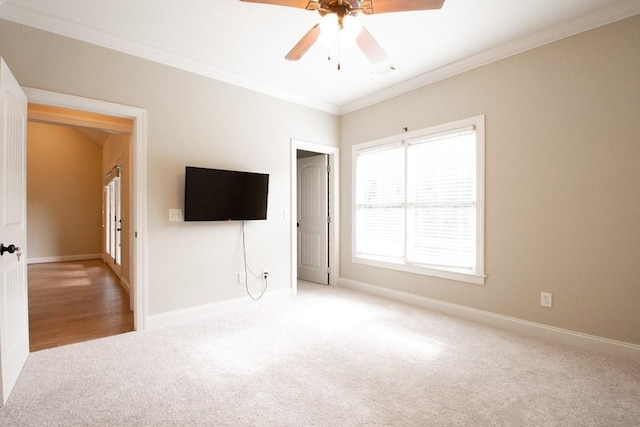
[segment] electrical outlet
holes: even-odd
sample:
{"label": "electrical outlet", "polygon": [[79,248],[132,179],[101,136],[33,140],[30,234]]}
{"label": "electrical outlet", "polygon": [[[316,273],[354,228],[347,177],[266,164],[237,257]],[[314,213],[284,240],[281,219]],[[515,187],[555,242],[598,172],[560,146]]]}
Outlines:
{"label": "electrical outlet", "polygon": [[246,285],[246,276],[244,272],[240,272],[239,274],[238,272],[238,284],[244,285],[245,283]]}
{"label": "electrical outlet", "polygon": [[552,293],[546,292],[541,292],[540,299],[540,305],[544,307],[552,307]]}
{"label": "electrical outlet", "polygon": [[263,279],[267,279],[269,276],[269,272],[265,270],[263,270],[262,275]]}

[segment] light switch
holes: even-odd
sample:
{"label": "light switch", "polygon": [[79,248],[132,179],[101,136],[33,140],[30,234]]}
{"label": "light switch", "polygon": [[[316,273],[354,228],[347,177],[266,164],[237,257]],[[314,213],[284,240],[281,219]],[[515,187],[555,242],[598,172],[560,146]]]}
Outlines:
{"label": "light switch", "polygon": [[170,209],[169,212],[169,221],[182,221],[184,220],[183,215],[183,210],[181,209]]}

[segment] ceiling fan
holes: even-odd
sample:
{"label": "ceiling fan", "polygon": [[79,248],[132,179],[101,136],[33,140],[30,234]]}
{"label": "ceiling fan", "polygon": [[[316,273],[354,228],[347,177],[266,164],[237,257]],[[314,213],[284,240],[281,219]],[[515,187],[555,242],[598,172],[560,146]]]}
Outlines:
{"label": "ceiling fan", "polygon": [[324,40],[328,47],[338,36],[341,44],[349,39],[357,45],[372,63],[378,63],[385,59],[387,55],[380,45],[355,17],[361,13],[368,15],[395,12],[440,9],[445,0],[240,0],[246,2],[295,7],[318,12],[322,17],[319,23],[312,27],[289,52],[285,57],[287,60],[294,61],[300,60],[305,53],[319,40]]}

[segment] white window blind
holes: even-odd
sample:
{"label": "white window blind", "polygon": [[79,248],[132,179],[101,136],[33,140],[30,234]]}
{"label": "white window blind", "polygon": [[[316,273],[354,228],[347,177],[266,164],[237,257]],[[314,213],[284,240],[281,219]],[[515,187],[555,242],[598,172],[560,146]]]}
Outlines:
{"label": "white window blind", "polygon": [[426,139],[412,142],[407,149],[407,261],[414,263],[473,270],[475,263],[476,174],[475,131],[469,131],[432,139]]}
{"label": "white window blind", "polygon": [[395,144],[389,147],[360,153],[358,157],[356,199],[357,253],[373,256],[381,256],[393,258],[402,258],[404,254],[404,205],[405,201],[404,164],[404,149],[402,145]]}
{"label": "white window blind", "polygon": [[367,143],[354,148],[354,222],[354,256],[358,258],[392,263],[398,269],[397,265],[409,266],[407,272],[422,268],[465,273],[482,277],[483,269],[482,202],[483,182],[478,182],[483,173],[483,137],[479,140],[476,123],[480,124],[483,133],[483,116],[437,128],[438,132],[420,131],[412,133],[408,139],[390,143]]}

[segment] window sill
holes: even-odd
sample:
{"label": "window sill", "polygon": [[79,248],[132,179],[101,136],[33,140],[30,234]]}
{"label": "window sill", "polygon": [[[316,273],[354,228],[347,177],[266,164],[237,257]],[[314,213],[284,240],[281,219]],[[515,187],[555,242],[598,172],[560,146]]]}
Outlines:
{"label": "window sill", "polygon": [[429,276],[482,285],[484,285],[485,275],[457,270],[441,269],[432,268],[416,265],[397,263],[375,259],[352,256],[352,262],[354,263],[399,271]]}

